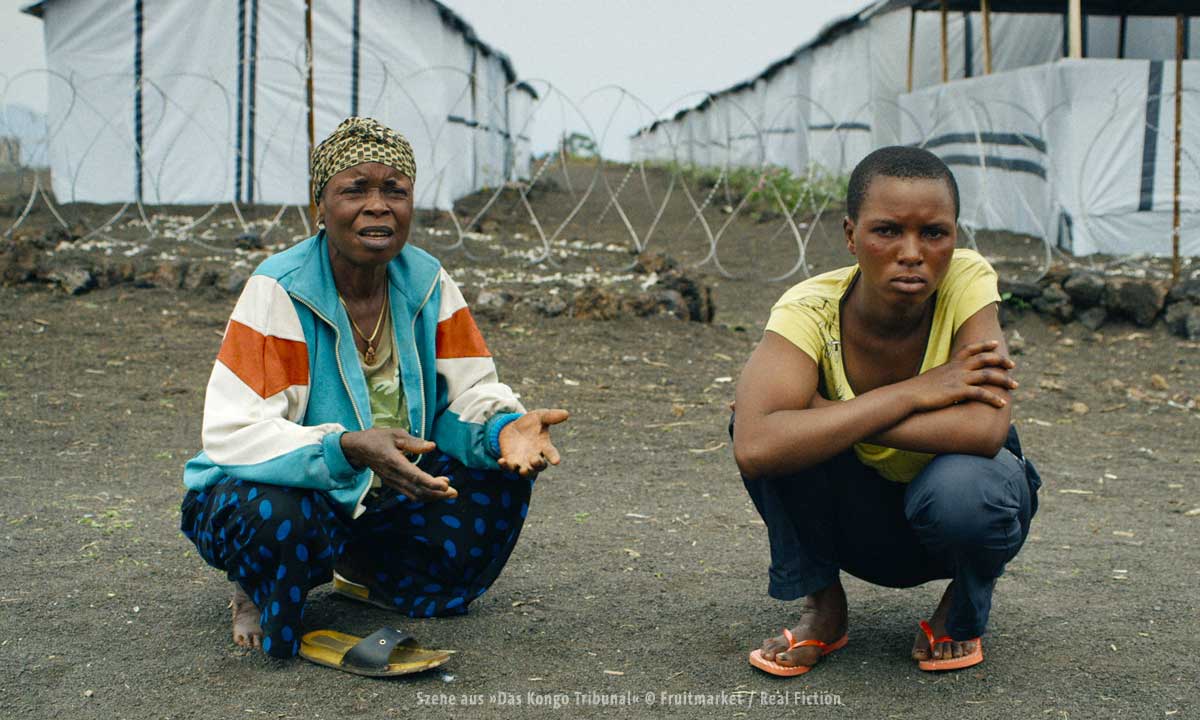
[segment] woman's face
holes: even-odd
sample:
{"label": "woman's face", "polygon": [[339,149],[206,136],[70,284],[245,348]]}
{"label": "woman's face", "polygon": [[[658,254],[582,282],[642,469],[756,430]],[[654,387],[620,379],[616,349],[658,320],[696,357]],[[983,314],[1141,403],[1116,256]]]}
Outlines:
{"label": "woman's face", "polygon": [[956,222],[953,196],[947,183],[939,179],[914,179],[876,176],[870,182],[857,219],[845,218],[844,227],[848,249],[858,260],[862,278],[874,294],[886,300],[902,304],[921,304],[932,296],[947,272],[956,242]]}
{"label": "woman's face", "polygon": [[383,266],[398,254],[407,242],[413,210],[413,181],[396,169],[380,163],[368,162],[343,170],[332,177],[324,188],[319,205],[320,216],[325,222],[327,234],[337,254],[355,266]]}

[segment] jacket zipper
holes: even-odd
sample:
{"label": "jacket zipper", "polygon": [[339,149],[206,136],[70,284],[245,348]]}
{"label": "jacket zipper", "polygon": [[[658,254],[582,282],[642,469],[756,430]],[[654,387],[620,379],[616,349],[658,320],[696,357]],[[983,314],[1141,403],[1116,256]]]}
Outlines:
{"label": "jacket zipper", "polygon": [[333,328],[335,332],[335,358],[337,362],[340,377],[349,398],[357,420],[359,424],[359,430],[365,430],[365,425],[360,414],[351,389],[349,387],[344,371],[340,355],[340,331],[337,325],[331,321],[308,302],[294,294],[292,297],[307,307],[315,315],[321,319]]}
{"label": "jacket zipper", "polygon": [[420,391],[421,407],[422,412],[421,419],[421,427],[419,432],[423,435],[424,431],[424,425],[426,414],[426,403],[424,395],[423,370],[421,364],[419,350],[415,336],[415,327],[416,321],[425,306],[431,297],[434,290],[440,282],[440,271],[435,277],[434,281],[427,291],[424,298],[413,314],[411,322],[410,334],[412,339],[414,354],[417,359],[418,375]]}

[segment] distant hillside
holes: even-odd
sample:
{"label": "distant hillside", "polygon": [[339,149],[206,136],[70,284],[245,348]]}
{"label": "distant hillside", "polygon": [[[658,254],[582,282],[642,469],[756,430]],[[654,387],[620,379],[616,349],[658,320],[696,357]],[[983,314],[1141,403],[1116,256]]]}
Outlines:
{"label": "distant hillside", "polygon": [[[45,115],[34,111],[22,105],[11,104],[0,106],[0,143],[14,138],[19,144],[20,152],[20,165],[27,167],[48,167],[48,147],[47,124]],[[0,155],[6,154],[0,151]]]}

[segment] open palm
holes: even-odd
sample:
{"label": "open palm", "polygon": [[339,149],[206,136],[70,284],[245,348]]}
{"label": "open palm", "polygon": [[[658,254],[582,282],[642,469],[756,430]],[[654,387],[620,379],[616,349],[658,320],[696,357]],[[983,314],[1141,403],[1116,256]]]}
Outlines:
{"label": "open palm", "polygon": [[530,411],[504,427],[499,436],[501,456],[498,460],[500,467],[511,472],[516,472],[525,477],[535,474],[546,468],[548,464],[557,465],[561,460],[559,453],[550,440],[550,426],[565,422],[569,417],[569,412],[561,409],[539,409]]}

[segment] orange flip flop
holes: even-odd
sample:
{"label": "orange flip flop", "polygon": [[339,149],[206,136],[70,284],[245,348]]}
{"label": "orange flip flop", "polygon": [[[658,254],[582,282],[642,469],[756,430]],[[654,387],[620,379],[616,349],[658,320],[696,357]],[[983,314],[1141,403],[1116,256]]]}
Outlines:
{"label": "orange flip flop", "polygon": [[[749,655],[749,661],[751,665],[770,674],[783,677],[792,677],[809,672],[813,666],[798,665],[794,666],[784,666],[763,657],[761,649],[755,649]],[[845,646],[848,642],[848,634],[844,634],[841,638],[832,643],[828,643],[815,639],[796,641],[790,629],[784,628],[783,634],[790,646],[781,653],[798,647],[813,646],[820,648],[822,657],[827,655]]]}
{"label": "orange flip flop", "polygon": [[931,658],[927,660],[918,661],[918,668],[925,671],[940,671],[960,669],[977,665],[983,661],[982,644],[979,637],[966,641],[975,643],[975,650],[968,654],[957,658],[932,659],[932,650],[935,645],[946,642],[956,642],[949,634],[939,638],[935,638],[932,628],[927,621],[922,620],[919,624],[928,639]]}

